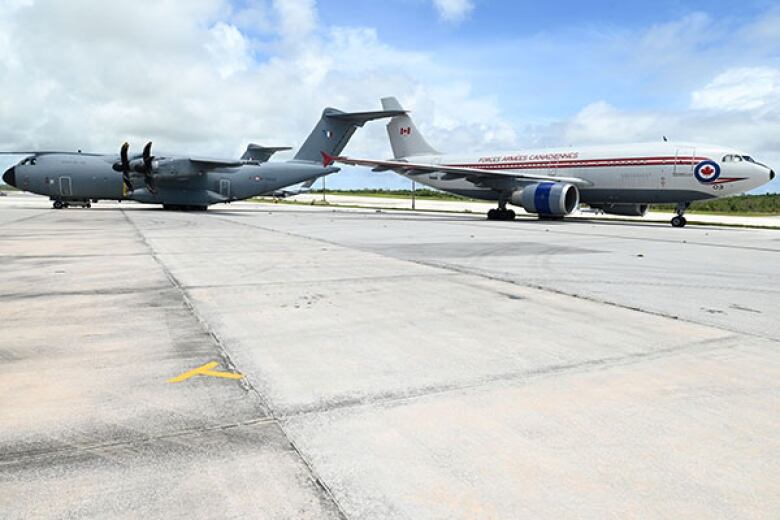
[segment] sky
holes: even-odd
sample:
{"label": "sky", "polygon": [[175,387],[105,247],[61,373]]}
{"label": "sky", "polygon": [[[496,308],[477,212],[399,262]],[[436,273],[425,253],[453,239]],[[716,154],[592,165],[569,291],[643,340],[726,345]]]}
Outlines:
{"label": "sky", "polygon": [[[658,0],[651,2],[581,1],[417,0],[129,0],[0,0],[0,150],[53,149],[113,152],[126,140],[137,150],[152,139],[157,150],[202,156],[237,157],[249,143],[296,147],[302,143],[327,105],[350,111],[379,109],[379,98],[396,95],[434,147],[443,151],[474,152],[659,140],[664,134],[673,140],[709,143],[739,148],[780,170],[780,1]],[[328,188],[408,187],[409,181],[390,172],[378,173],[350,167],[327,179]],[[392,156],[383,123],[374,121],[358,131],[344,152],[356,157],[385,158]],[[780,192],[780,178],[758,191]],[[19,158],[2,158],[3,169]]]}

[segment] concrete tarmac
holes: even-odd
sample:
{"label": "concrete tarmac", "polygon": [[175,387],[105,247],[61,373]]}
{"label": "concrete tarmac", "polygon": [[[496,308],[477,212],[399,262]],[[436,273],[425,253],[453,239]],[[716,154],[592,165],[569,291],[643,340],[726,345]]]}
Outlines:
{"label": "concrete tarmac", "polygon": [[1,518],[605,518],[769,518],[780,509],[780,327],[775,315],[778,299],[780,231],[607,222],[487,222],[480,216],[338,209],[247,203],[214,207],[206,213],[179,213],[128,203],[54,211],[45,199],[19,196],[0,198],[0,514]]}

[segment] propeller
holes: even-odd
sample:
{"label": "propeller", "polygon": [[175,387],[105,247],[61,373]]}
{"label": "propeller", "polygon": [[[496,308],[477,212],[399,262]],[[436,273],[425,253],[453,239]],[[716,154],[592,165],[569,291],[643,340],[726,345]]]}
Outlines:
{"label": "propeller", "polygon": [[129,144],[125,141],[120,150],[120,162],[113,165],[114,170],[122,173],[122,179],[128,192],[132,192],[134,188],[130,180],[130,172],[131,168],[128,157]]}
{"label": "propeller", "polygon": [[132,192],[134,188],[130,179],[131,173],[135,172],[143,175],[147,190],[152,194],[156,193],[156,189],[152,173],[155,168],[155,158],[151,153],[152,142],[148,142],[143,148],[142,157],[134,159],[130,161],[128,156],[129,144],[124,142],[120,150],[120,161],[113,165],[114,170],[122,173],[123,181],[129,193]]}
{"label": "propeller", "polygon": [[145,179],[145,185],[149,192],[153,194],[157,192],[155,187],[152,174],[154,157],[151,153],[152,142],[150,141],[144,146],[142,154],[142,163],[137,165],[136,166],[136,171],[143,174]]}

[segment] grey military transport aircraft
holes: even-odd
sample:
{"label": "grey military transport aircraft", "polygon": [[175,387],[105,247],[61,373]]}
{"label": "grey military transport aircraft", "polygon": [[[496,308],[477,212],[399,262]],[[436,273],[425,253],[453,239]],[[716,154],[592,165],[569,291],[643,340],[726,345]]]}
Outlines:
{"label": "grey military transport aircraft", "polygon": [[46,151],[0,152],[7,155],[25,155],[24,159],[3,174],[4,182],[19,189],[50,197],[54,208],[59,209],[73,205],[89,206],[99,200],[131,200],[143,203],[162,204],[165,209],[204,210],[210,205],[275,193],[286,187],[301,183],[308,187],[318,178],[339,171],[337,167],[321,165],[321,152],[339,155],[357,129],[370,120],[395,116],[405,113],[401,110],[349,113],[326,107],[320,120],[293,159],[285,162],[267,162],[275,152],[291,149],[287,147],[267,147],[251,144],[239,160],[229,160],[181,156],[153,155],[151,142],[147,143],[141,154],[131,154],[126,142],[117,154]]}

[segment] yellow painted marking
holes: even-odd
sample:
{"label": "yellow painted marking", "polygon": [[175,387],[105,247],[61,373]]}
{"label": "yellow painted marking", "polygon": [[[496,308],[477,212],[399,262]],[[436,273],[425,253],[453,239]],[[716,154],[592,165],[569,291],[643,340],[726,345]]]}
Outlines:
{"label": "yellow painted marking", "polygon": [[203,375],[237,380],[243,378],[242,374],[230,372],[223,372],[212,370],[220,364],[216,361],[212,361],[168,380],[168,382],[173,383],[181,382],[191,378],[197,375]]}

